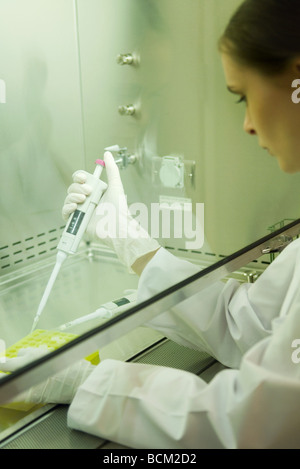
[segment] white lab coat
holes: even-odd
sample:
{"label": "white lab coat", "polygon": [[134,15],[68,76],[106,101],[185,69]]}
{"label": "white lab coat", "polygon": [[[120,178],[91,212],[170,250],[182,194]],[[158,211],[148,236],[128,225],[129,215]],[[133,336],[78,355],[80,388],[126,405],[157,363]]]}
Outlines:
{"label": "white lab coat", "polygon": [[[297,349],[293,349],[293,341],[300,338],[300,238],[289,245],[266,270],[254,284],[239,285],[234,279],[226,283],[218,282],[153,320],[150,325],[180,344],[206,351],[230,368],[219,372],[208,385],[201,378],[188,372],[151,365],[124,363],[113,360],[106,360],[101,363],[78,390],[68,412],[68,426],[118,442],[123,445],[135,448],[183,449],[212,448],[300,448],[300,364],[297,359]],[[139,298],[144,299],[194,273],[198,269],[193,265],[175,257],[161,248],[142,273],[139,286]]]}

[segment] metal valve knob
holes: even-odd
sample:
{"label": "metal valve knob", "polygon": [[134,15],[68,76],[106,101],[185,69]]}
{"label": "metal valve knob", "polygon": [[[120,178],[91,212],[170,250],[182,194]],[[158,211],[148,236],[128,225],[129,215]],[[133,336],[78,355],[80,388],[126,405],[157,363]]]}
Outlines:
{"label": "metal valve knob", "polygon": [[119,65],[133,65],[135,61],[134,56],[130,53],[126,54],[120,54],[118,55],[116,60]]}
{"label": "metal valve knob", "polygon": [[119,106],[118,110],[121,115],[124,115],[131,116],[135,114],[136,110],[134,105],[122,105],[120,106]]}
{"label": "metal valve knob", "polygon": [[113,145],[108,147],[107,147],[103,150],[108,151],[109,151],[114,154],[115,161],[117,165],[118,165],[120,169],[126,168],[129,164],[133,164],[137,160],[137,156],[128,152],[127,147],[119,147],[119,145]]}

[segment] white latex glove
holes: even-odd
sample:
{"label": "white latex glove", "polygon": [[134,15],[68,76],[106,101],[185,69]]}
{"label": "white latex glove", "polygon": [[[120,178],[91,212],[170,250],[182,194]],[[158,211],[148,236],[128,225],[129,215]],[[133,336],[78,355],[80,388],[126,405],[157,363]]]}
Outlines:
{"label": "white latex glove", "polygon": [[20,349],[16,357],[10,358],[6,357],[4,361],[0,363],[0,370],[4,372],[11,372],[15,371],[19,368],[49,353],[49,349],[42,347],[32,348],[31,347]]}
{"label": "white latex glove", "polygon": [[[33,404],[52,403],[69,404],[72,400],[78,388],[87,378],[96,367],[88,361],[84,359],[66,369],[50,377],[41,383],[31,388],[15,397],[12,402],[8,403],[6,407],[15,408],[20,409],[19,403],[27,404],[29,403]],[[50,351],[42,348],[27,348],[20,350],[17,357],[13,358],[6,358],[5,362],[0,364],[1,371],[12,372],[36,359],[40,358]]]}
{"label": "white latex glove", "polygon": [[[156,240],[152,239],[146,231],[135,221],[130,213],[127,203],[126,197],[118,168],[111,153],[107,151],[104,155],[104,159],[108,183],[108,187],[103,195],[99,204],[91,220],[87,229],[87,233],[91,240],[99,239],[106,245],[114,250],[121,262],[130,269],[136,260],[149,253],[157,250],[160,246]],[[71,213],[77,209],[78,204],[83,203],[86,197],[91,191],[91,187],[85,183],[87,173],[84,171],[76,171],[73,175],[73,179],[74,183],[68,188],[68,196],[66,197],[62,211],[63,218],[67,221]]]}

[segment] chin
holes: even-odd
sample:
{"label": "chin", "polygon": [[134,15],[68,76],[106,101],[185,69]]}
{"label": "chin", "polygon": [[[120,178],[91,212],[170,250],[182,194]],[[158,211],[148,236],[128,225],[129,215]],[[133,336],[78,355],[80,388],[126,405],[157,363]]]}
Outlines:
{"label": "chin", "polygon": [[300,166],[293,165],[289,165],[287,162],[283,161],[279,161],[279,166],[281,170],[287,174],[295,174],[300,172]]}

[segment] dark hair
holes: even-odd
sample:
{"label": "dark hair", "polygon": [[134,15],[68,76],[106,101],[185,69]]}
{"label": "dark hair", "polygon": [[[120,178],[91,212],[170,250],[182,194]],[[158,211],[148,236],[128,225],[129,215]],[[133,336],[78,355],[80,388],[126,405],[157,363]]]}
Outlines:
{"label": "dark hair", "polygon": [[278,74],[284,71],[289,63],[298,55],[300,56],[300,0],[245,0],[235,12],[219,41],[219,48],[221,52],[229,53],[235,59],[241,63],[251,66],[266,74]]}

